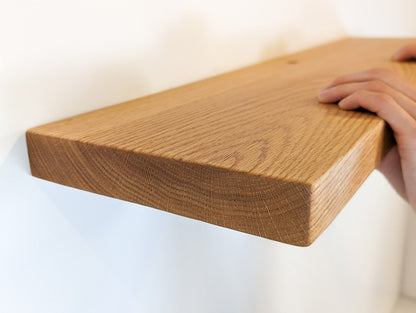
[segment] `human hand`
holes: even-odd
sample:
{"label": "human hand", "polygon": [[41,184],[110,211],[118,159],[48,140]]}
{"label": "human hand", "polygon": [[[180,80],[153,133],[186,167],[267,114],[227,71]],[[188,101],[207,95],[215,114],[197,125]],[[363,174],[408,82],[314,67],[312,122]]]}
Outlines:
{"label": "human hand", "polygon": [[[361,107],[375,113],[387,122],[393,130],[397,145],[390,150],[381,162],[378,168],[390,182],[399,194],[409,202],[416,211],[416,86],[411,84],[392,71],[385,69],[373,69],[366,71],[347,75],[336,78],[332,83],[323,89],[319,95],[319,101],[326,103],[332,103],[337,102],[340,108],[346,110],[353,110]],[[416,59],[416,44],[402,48],[393,55],[392,60],[401,61]]]}

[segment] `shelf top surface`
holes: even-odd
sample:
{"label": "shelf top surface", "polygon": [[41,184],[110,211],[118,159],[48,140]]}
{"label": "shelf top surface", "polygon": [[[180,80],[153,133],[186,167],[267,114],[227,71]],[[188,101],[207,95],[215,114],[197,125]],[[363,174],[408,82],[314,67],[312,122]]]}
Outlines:
{"label": "shelf top surface", "polygon": [[207,79],[134,100],[35,128],[31,131],[36,133],[172,159],[221,168],[310,185],[314,184],[361,140],[371,132],[379,130],[384,122],[372,113],[343,111],[335,105],[319,103],[317,96],[320,90],[336,76],[375,67],[388,67],[411,79],[416,77],[416,67],[414,63],[397,63],[389,61],[391,54],[400,47],[413,41],[409,39],[353,39],[339,41]]}

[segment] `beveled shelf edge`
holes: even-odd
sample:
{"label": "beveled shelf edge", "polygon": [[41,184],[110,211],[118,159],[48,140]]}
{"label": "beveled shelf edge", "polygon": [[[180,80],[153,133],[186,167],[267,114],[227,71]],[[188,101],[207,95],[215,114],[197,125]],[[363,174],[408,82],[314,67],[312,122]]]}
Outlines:
{"label": "beveled shelf edge", "polygon": [[[132,152],[127,152],[134,161],[128,164],[119,161],[126,158],[126,151],[99,146],[85,144],[42,134],[35,128],[26,132],[26,139],[30,162],[31,173],[35,177],[78,189],[131,202],[137,203],[208,223],[282,242],[302,246],[309,246],[315,238],[309,232],[309,218],[311,191],[311,186],[300,183],[279,181],[266,177],[239,172],[231,172],[222,168],[188,163],[160,157],[149,156]],[[260,209],[265,205],[266,209],[258,212],[253,211],[253,200],[248,196],[238,201],[237,211],[254,213],[252,216],[225,215],[219,200],[208,208],[205,201],[199,206],[200,199],[190,199],[183,201],[176,199],[176,203],[172,203],[172,199],[165,195],[166,183],[161,183],[172,175],[176,177],[186,171],[198,173],[204,181],[200,181],[201,185],[210,186],[202,193],[206,198],[210,198],[209,190],[212,185],[223,188],[222,183],[225,177],[232,184],[236,182],[248,182],[241,187],[247,186],[251,193],[258,193],[262,195],[256,201],[261,204]],[[99,182],[107,178],[110,172],[116,172],[123,178],[135,181],[131,184],[133,189],[127,190],[122,186],[106,189]],[[280,211],[275,208],[275,200],[276,196],[283,199],[296,198],[297,207],[293,206],[283,218],[279,218]],[[150,175],[142,170],[143,167],[150,168],[169,168],[170,173],[163,177]],[[98,155],[106,159],[108,163],[105,171],[94,166],[94,158]],[[188,182],[176,180],[171,192],[179,188],[186,190]],[[82,178],[78,175],[70,175],[78,171],[77,164],[82,164],[90,170],[84,172]],[[80,151],[84,151],[75,158],[73,154]],[[296,219],[298,223],[292,224],[291,219]],[[211,210],[210,214],[206,215],[206,210]],[[236,200],[230,198],[229,203]]]}

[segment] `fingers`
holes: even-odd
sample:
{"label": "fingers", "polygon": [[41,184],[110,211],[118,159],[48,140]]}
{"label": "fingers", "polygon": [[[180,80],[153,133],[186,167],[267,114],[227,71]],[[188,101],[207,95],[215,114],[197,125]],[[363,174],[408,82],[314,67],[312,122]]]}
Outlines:
{"label": "fingers", "polygon": [[413,100],[416,101],[416,87],[403,79],[397,74],[387,69],[377,68],[373,69],[361,72],[341,76],[337,78],[329,85],[325,88],[329,88],[344,84],[350,83],[361,82],[366,82],[376,80],[383,82],[393,88],[397,90]]}
{"label": "fingers", "polygon": [[397,61],[405,61],[409,60],[416,59],[416,45],[408,45],[399,50],[395,53],[392,56],[392,60]]}
{"label": "fingers", "polygon": [[416,87],[407,82],[395,73],[385,69],[374,69],[367,71],[346,75],[336,79],[320,93],[319,98],[321,102],[337,102],[340,108],[346,110],[353,110],[361,107],[375,113],[389,124],[394,132],[397,145],[396,150],[387,156],[380,168],[399,193],[408,200],[416,211]]}
{"label": "fingers", "polygon": [[413,134],[416,134],[416,121],[389,95],[385,93],[369,91],[367,90],[359,90],[342,99],[339,103],[339,107],[345,110],[352,110],[361,107],[375,113],[389,124],[398,138],[402,137],[406,137]]}
{"label": "fingers", "polygon": [[397,146],[394,146],[385,156],[378,165],[377,169],[384,174],[384,175],[396,189],[400,196],[407,200],[406,190],[401,163],[401,161]]}
{"label": "fingers", "polygon": [[416,119],[416,102],[406,96],[402,93],[393,88],[382,81],[378,80],[372,80],[374,81],[355,82],[338,85],[332,87],[328,87],[321,91],[319,95],[319,101],[326,103],[330,103],[337,102],[354,93],[360,90],[365,90],[382,93],[385,93],[389,95],[394,99],[396,103],[400,105],[412,118]]}

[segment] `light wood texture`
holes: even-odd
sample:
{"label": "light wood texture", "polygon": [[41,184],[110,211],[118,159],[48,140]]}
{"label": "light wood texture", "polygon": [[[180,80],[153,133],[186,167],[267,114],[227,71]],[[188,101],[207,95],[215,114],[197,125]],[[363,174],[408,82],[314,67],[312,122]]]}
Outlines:
{"label": "light wood texture", "polygon": [[375,167],[382,156],[392,144],[392,135],[384,122],[372,113],[340,111],[335,105],[322,104],[317,101],[318,91],[338,75],[374,67],[385,67],[396,71],[416,83],[416,67],[414,63],[397,63],[389,61],[390,55],[401,46],[416,41],[411,39],[347,39],[135,100],[91,112],[32,129],[26,133],[32,174],[38,177],[77,188],[145,205],[192,218],[286,243],[303,246],[311,244],[332,221]]}

